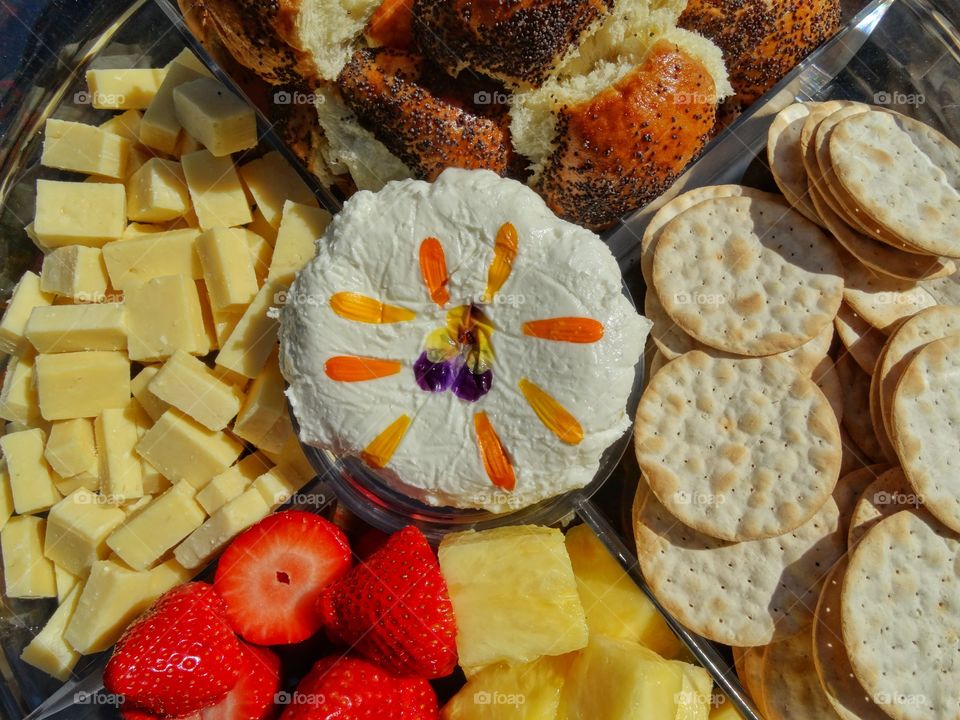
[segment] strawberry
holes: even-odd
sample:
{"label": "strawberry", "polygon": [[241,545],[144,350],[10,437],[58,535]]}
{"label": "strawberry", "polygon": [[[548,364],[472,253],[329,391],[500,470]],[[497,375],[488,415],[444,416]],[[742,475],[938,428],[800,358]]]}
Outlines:
{"label": "strawberry", "polygon": [[435,678],[450,675],[457,663],[455,640],[456,628],[451,602],[437,559],[421,531],[411,525],[389,537],[385,545],[353,569],[348,575],[325,590],[320,597],[320,611],[332,640],[347,645],[395,675],[407,677]]}
{"label": "strawberry", "polygon": [[316,602],[322,589],[348,571],[352,561],[349,545],[343,532],[328,521],[314,514],[300,511],[285,511],[268,517],[240,534],[221,556],[213,585],[225,601],[229,620],[236,632],[249,642],[261,645],[291,644],[305,640],[322,628]]}
{"label": "strawberry", "polygon": [[239,680],[232,690],[217,704],[203,709],[200,714],[200,720],[264,720],[272,715],[276,696],[280,687],[280,661],[276,654],[267,649],[241,643],[245,664]]}
{"label": "strawberry", "polygon": [[208,583],[193,582],[169,591],[129,627],[118,642],[105,670],[104,684],[108,692],[121,695],[130,706],[156,714],[172,716],[187,715],[219,701],[237,682],[244,662],[240,644],[226,620],[224,603]]}
{"label": "strawberry", "polygon": [[282,715],[280,720],[405,720],[400,714],[400,694],[397,680],[381,669],[363,660],[347,656],[322,658],[301,681]]}
{"label": "strawberry", "polygon": [[439,708],[437,696],[432,686],[427,680],[416,678],[402,678],[397,680],[399,696],[400,714],[400,720],[439,720]]}

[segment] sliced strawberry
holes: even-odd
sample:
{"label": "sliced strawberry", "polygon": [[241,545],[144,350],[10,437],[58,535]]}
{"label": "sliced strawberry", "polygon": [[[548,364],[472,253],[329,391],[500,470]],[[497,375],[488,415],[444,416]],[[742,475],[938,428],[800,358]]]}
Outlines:
{"label": "sliced strawberry", "polygon": [[400,698],[400,720],[439,720],[439,706],[436,694],[432,686],[427,680],[416,678],[404,678],[397,680]]}
{"label": "sliced strawberry", "polygon": [[291,644],[305,640],[321,628],[322,622],[316,608],[317,599],[322,589],[348,571],[352,561],[350,549],[345,534],[328,521],[314,514],[300,511],[285,511],[268,517],[239,535],[221,556],[213,585],[226,603],[228,617],[235,631],[249,642],[261,645]]}
{"label": "sliced strawberry", "polygon": [[226,620],[224,603],[209,584],[196,582],[178,587],[165,594],[143,615],[130,626],[118,642],[104,672],[104,685],[108,692],[123,695],[131,710],[137,708],[159,715],[176,716],[187,715],[217,702],[236,684],[244,663],[239,642]]}
{"label": "sliced strawberry", "polygon": [[328,657],[317,662],[297,688],[296,692],[286,698],[289,702],[280,720],[401,720],[398,681],[379,667],[357,658],[347,657]]}
{"label": "sliced strawberry", "polygon": [[446,584],[441,574],[437,559],[421,531],[410,525],[391,536],[385,546],[358,565],[345,577],[325,590],[320,599],[320,610],[331,638],[350,647],[395,675],[403,677],[439,678],[450,674],[456,666],[456,626]]}
{"label": "sliced strawberry", "polygon": [[275,699],[280,687],[280,661],[276,654],[267,649],[241,643],[245,664],[239,680],[232,690],[217,704],[202,710],[200,714],[201,720],[264,720],[272,715],[275,705]]}

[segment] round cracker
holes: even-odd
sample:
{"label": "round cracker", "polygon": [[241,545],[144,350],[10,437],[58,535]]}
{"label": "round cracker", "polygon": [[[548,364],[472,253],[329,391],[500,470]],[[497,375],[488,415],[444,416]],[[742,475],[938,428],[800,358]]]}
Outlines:
{"label": "round cracker", "polygon": [[819,215],[812,205],[808,196],[807,174],[804,167],[800,139],[806,119],[817,103],[794,103],[781,110],[774,119],[768,132],[767,155],[769,167],[776,183],[789,203],[802,214],[815,223],[822,224]]}
{"label": "round cracker", "polygon": [[868,460],[875,462],[881,462],[885,456],[874,431],[869,412],[869,402],[871,379],[857,364],[850,354],[843,354],[835,365],[843,390],[844,413],[841,424],[848,432],[855,445]]}
{"label": "round cracker", "polygon": [[954,530],[960,530],[960,445],[957,441],[957,433],[960,428],[960,404],[957,400],[960,389],[960,336],[954,335],[930,342],[916,354],[906,367],[894,395],[892,418],[894,444],[907,478],[931,513]]}
{"label": "round cracker", "polygon": [[832,569],[823,586],[816,610],[816,618],[813,628],[813,658],[817,676],[828,701],[841,720],[888,720],[888,716],[872,701],[854,673],[843,640],[840,604],[843,577],[848,566],[848,558],[843,558]]}
{"label": "round cracker", "polygon": [[650,362],[650,365],[648,373],[648,377],[652,377],[669,361],[662,352],[656,349]]}
{"label": "round cracker", "polygon": [[671,220],[663,229],[654,254],[654,284],[666,313],[689,334],[709,346],[734,353],[753,356],[769,355],[797,348],[818,334],[835,316],[842,297],[842,264],[833,243],[818,226],[782,204],[763,199],[741,197],[706,200]]}
{"label": "round cracker", "polygon": [[875,464],[857,469],[841,477],[833,493],[833,498],[837,504],[840,517],[843,536],[849,537],[848,532],[856,506],[866,490],[880,476],[891,468],[886,464]]}
{"label": "round cracker", "polygon": [[808,629],[782,641],[770,645],[764,653],[762,679],[763,693],[766,699],[765,716],[767,720],[823,720],[833,715],[832,707],[818,679],[814,664],[812,630]]}
{"label": "round cracker", "polygon": [[812,519],[793,532],[771,539],[730,543],[703,535],[677,521],[652,492],[647,492],[637,514],[636,533],[638,556],[644,576],[660,603],[685,626],[712,640],[738,646],[760,646],[789,636],[809,626],[823,576],[844,551],[845,543],[839,532],[839,515],[835,501],[829,499]]}
{"label": "round cracker", "polygon": [[841,109],[850,104],[850,101],[838,100],[831,100],[811,107],[809,114],[804,123],[800,137],[800,143],[801,157],[808,175],[808,181],[811,174],[816,175],[818,171],[813,143],[816,130],[824,119]]}
{"label": "round cracker", "polygon": [[[871,380],[869,403],[869,412],[871,423],[882,453],[882,458],[891,463],[900,463],[890,437],[886,430],[883,420],[879,396],[879,382],[875,375]],[[878,364],[882,361],[883,353],[881,353]]]}
{"label": "round cracker", "polygon": [[835,320],[835,326],[841,341],[855,361],[868,376],[872,376],[887,338],[883,333],[869,324],[845,303],[841,305]]}
{"label": "round cracker", "polygon": [[932,718],[957,718],[960,705],[960,577],[960,538],[923,509],[901,511],[875,524],[853,551],[841,591],[842,630],[854,673],[875,703],[896,720],[928,720]]}
{"label": "round cracker", "polygon": [[847,263],[844,267],[844,284],[843,297],[845,302],[862,318],[870,325],[889,335],[900,322],[925,308],[933,306],[936,302],[931,294],[921,286],[912,281],[904,280],[878,274],[873,272],[859,263]]}
{"label": "round cracker", "polygon": [[882,473],[863,490],[854,507],[850,518],[848,530],[848,547],[853,548],[872,527],[884,518],[902,510],[921,505],[918,496],[914,493],[900,467],[893,467]]}
{"label": "round cracker", "polygon": [[638,462],[652,490],[676,518],[698,531],[717,538],[732,541],[778,536],[805,523],[829,497],[839,476],[841,453],[839,425],[824,393],[810,380],[781,358],[717,359],[696,350],[672,361],[648,384],[639,404],[635,428],[635,443]]}

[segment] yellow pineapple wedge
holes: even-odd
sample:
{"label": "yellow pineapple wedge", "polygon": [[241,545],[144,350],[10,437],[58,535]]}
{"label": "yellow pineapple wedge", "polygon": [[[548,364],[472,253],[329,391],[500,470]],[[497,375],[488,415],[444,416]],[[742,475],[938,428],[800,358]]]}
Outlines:
{"label": "yellow pineapple wedge", "polygon": [[578,525],[567,532],[565,542],[577,581],[577,585],[590,633],[637,642],[668,659],[688,657],[686,648],[669,627],[661,614],[587,525]]}
{"label": "yellow pineapple wedge", "polygon": [[458,628],[457,645],[461,664],[474,675],[479,668],[502,662],[515,665],[531,662],[545,655],[561,655],[578,650],[587,644],[588,629],[563,535],[559,530],[535,526],[514,526],[482,531],[469,531],[446,536],[439,547],[439,563],[448,586]]}
{"label": "yellow pineapple wedge", "polygon": [[681,661],[663,659],[651,650],[633,642],[594,635],[572,664],[562,691],[559,720],[709,720],[711,679],[705,670]]}
{"label": "yellow pineapple wedge", "polygon": [[545,656],[534,662],[512,666],[502,663],[491,666],[477,672],[457,694],[447,703],[442,712],[442,720],[556,720],[565,675],[576,654],[570,654],[556,657]]}

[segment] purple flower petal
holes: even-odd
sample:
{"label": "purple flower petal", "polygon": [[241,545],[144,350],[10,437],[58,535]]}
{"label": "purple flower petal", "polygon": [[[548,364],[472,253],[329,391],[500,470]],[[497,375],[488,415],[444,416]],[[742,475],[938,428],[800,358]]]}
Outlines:
{"label": "purple flower petal", "polygon": [[454,378],[453,370],[449,361],[434,363],[429,360],[426,351],[419,356],[414,365],[414,371],[416,382],[421,389],[432,392],[442,392],[450,388]]}
{"label": "purple flower petal", "polygon": [[493,375],[491,369],[479,374],[472,373],[467,365],[462,365],[452,385],[452,390],[458,398],[471,402],[476,402],[491,389]]}

